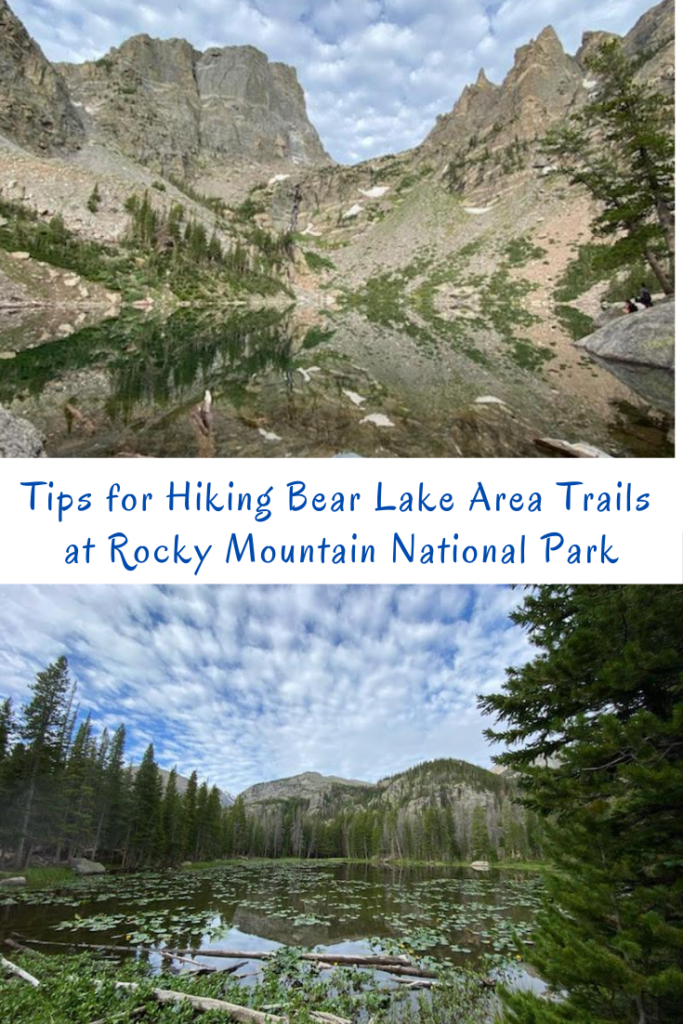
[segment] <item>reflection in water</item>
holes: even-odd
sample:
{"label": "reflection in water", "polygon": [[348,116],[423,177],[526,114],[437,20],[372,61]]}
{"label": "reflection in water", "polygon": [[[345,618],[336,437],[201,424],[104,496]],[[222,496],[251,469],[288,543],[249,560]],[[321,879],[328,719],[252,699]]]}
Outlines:
{"label": "reflection in water", "polygon": [[[665,422],[624,429],[624,404],[606,415],[559,397],[559,392],[538,373],[504,365],[484,369],[461,350],[418,355],[410,338],[388,339],[362,319],[297,308],[286,311],[182,308],[167,317],[131,311],[66,337],[20,350],[0,367],[0,403],[33,422],[47,437],[47,453],[56,456],[105,456],[127,454],[150,456],[328,456],[343,452],[371,456],[417,457],[540,456],[533,438],[547,436],[590,441],[619,455],[672,455]],[[191,413],[208,389],[212,396],[212,432],[209,439],[196,436]]]}
{"label": "reflection in water", "polygon": [[527,936],[541,899],[541,882],[537,875],[507,871],[481,875],[466,869],[410,868],[349,864],[255,862],[198,872],[171,872],[84,881],[53,893],[42,890],[26,891],[0,903],[0,940],[13,930],[36,939],[101,943],[164,944],[171,947],[270,950],[281,944],[308,947],[320,946],[367,952],[375,945],[463,964],[484,962],[498,966],[514,960],[514,940]]}

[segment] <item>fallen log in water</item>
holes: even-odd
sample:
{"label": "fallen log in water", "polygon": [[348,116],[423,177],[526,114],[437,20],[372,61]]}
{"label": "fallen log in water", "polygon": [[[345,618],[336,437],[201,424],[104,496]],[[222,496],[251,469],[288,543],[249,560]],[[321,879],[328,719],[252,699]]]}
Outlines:
{"label": "fallen log in water", "polygon": [[[193,958],[197,957],[235,960],[242,961],[232,966],[219,969],[229,973],[235,972],[249,960],[267,961],[273,957],[274,953],[270,951],[244,951],[194,948],[183,952],[173,949],[159,949],[143,946],[127,946],[70,942],[50,940],[40,940],[18,936],[23,941],[33,944],[110,952],[123,952],[132,953],[140,951],[148,954],[157,953],[168,959],[174,958],[200,967]],[[394,956],[386,954],[336,954],[332,952],[300,954],[302,960],[318,964],[323,969],[338,966],[354,966],[372,969],[399,976],[420,979],[434,979],[439,976],[435,971],[412,964],[407,957],[400,955]]]}
{"label": "fallen log in water", "polygon": [[[131,945],[125,946],[119,945],[67,942],[56,940],[41,940],[22,937],[23,941],[42,946],[74,948],[102,952],[109,952],[158,954],[163,958],[170,961],[178,961],[189,965],[196,970],[211,972],[234,973],[247,962],[238,963],[226,968],[214,967],[202,964],[175,951],[171,951],[161,948]],[[28,949],[11,939],[6,939],[6,943],[14,948],[21,950]]]}
{"label": "fallen log in water", "polygon": [[[154,988],[150,994],[153,999],[161,1004],[176,1003],[188,1003],[198,1010],[208,1012],[217,1011],[226,1013],[239,1024],[287,1024],[288,1018],[284,1016],[269,1014],[240,1005],[218,999],[206,997],[200,997],[176,991]],[[349,1020],[329,1013],[310,1011],[310,1017],[322,1024],[352,1024]],[[115,982],[115,987],[129,991],[136,991],[141,987],[137,982]]]}
{"label": "fallen log in water", "polygon": [[[435,971],[414,965],[407,957],[381,954],[336,954],[330,951],[322,953],[301,953],[301,960],[317,963],[323,968],[338,966],[350,966],[365,967],[397,975],[431,979],[439,976]],[[213,957],[224,959],[238,959],[267,960],[272,958],[273,953],[268,951],[242,951],[211,949],[191,949],[191,956]]]}
{"label": "fallen log in water", "polygon": [[38,979],[2,956],[0,954],[0,965],[8,971],[18,977],[35,987],[39,987],[40,983]]}

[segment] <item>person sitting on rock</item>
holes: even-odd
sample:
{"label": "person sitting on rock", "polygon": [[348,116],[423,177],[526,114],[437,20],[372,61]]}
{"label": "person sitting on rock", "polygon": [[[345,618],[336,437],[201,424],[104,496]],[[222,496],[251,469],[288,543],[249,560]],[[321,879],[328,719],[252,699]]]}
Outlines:
{"label": "person sitting on rock", "polygon": [[644,306],[644,308],[651,308],[653,305],[652,296],[645,283],[641,284],[641,289],[636,301]]}

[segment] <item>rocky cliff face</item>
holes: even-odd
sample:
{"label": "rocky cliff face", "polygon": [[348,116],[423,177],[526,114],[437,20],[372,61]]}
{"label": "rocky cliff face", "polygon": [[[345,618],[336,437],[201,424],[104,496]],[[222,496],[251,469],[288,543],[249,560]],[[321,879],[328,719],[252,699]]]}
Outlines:
{"label": "rocky cliff face", "polygon": [[[441,116],[423,144],[417,150],[421,162],[438,160],[455,191],[496,183],[513,173],[545,162],[537,143],[552,126],[580,107],[590,94],[593,83],[586,62],[602,43],[618,36],[605,32],[586,32],[576,56],[566,54],[552,26],[546,27],[539,36],[517,50],[512,68],[500,86],[491,84],[482,70],[475,84],[467,87],[449,114]],[[642,61],[640,75],[643,81],[674,93],[674,0],[664,0],[644,15],[623,39],[625,53]]]}
{"label": "rocky cliff face", "polygon": [[212,48],[201,54],[183,40],[161,40],[142,35],[133,37],[98,61],[77,65],[58,65],[76,102],[81,106],[90,139],[117,146],[127,155],[163,173],[181,176],[221,162],[249,162],[266,165],[287,163],[305,166],[330,162],[317,134],[308,119],[304,95],[293,68],[270,62],[264,54],[252,46]]}
{"label": "rocky cliff face", "polygon": [[61,76],[47,60],[39,46],[33,41],[22,24],[4,0],[0,0],[0,133],[29,150],[44,154],[77,149],[83,141],[84,131],[78,113],[70,99],[67,87]]}
{"label": "rocky cliff face", "polygon": [[553,28],[547,26],[537,38],[516,51],[514,64],[501,86],[492,85],[482,70],[475,84],[466,88],[450,114],[441,117],[424,143],[425,155],[434,156],[466,150],[486,141],[497,148],[534,139],[543,134],[549,125],[561,118],[580,102],[584,88],[584,74],[578,62],[563,51],[562,45]]}
{"label": "rocky cliff face", "polygon": [[307,772],[295,776],[254,785],[243,792],[241,796],[246,806],[291,799],[297,799],[307,801],[310,810],[318,810],[330,797],[354,799],[354,792],[369,792],[377,789],[373,784],[331,776],[324,776],[316,772]]}
{"label": "rocky cliff face", "polygon": [[644,61],[639,73],[643,81],[664,91],[673,97],[675,81],[675,0],[663,0],[663,2],[647,11],[624,38],[624,49],[631,57],[639,57]]}

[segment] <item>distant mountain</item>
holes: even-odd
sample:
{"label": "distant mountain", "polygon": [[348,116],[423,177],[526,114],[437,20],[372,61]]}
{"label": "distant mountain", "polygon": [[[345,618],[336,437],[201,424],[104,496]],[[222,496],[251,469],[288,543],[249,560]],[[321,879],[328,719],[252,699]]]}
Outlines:
{"label": "distant mountain", "polygon": [[306,772],[292,777],[256,784],[244,791],[240,796],[247,806],[273,801],[293,799],[306,801],[311,810],[320,809],[332,799],[336,802],[345,798],[354,799],[359,789],[368,792],[373,791],[376,787],[371,783],[345,779],[333,776],[324,776],[317,772]]}
{"label": "distant mountain", "polygon": [[435,859],[453,859],[497,856],[516,858],[538,855],[539,845],[535,821],[517,802],[517,782],[511,774],[499,774],[458,759],[440,759],[418,765],[373,784],[310,772],[250,787],[240,795],[234,807],[235,813],[243,806],[248,825],[248,846],[244,849],[252,855],[336,856]]}
{"label": "distant mountain", "polygon": [[440,801],[441,797],[463,799],[467,793],[486,794],[501,793],[505,787],[498,773],[457,759],[441,759],[423,763],[374,783],[323,775],[317,772],[307,772],[294,776],[253,785],[239,795],[247,807],[292,800],[304,803],[309,811],[328,812],[347,805],[372,805],[378,803],[409,806],[415,809]]}

